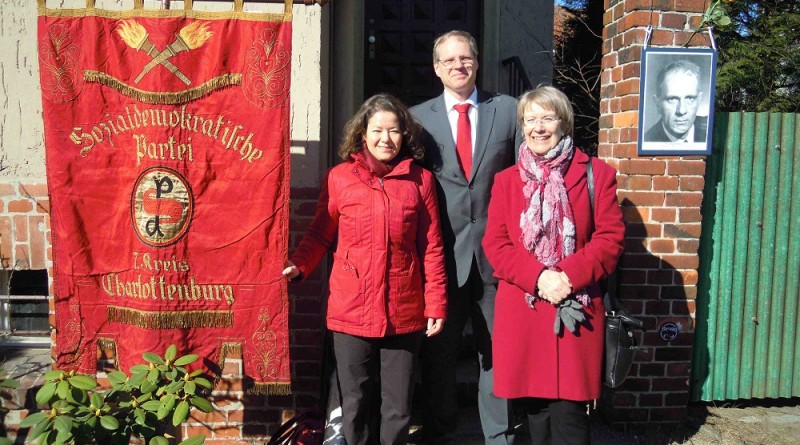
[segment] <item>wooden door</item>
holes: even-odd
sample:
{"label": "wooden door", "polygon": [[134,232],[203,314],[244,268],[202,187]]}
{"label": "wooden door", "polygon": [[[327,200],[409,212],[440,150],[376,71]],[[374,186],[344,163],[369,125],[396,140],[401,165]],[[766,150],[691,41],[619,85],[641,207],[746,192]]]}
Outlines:
{"label": "wooden door", "polygon": [[479,31],[481,12],[481,0],[366,0],[365,5],[365,92],[365,98],[380,92],[392,93],[411,106],[441,94],[442,86],[433,69],[432,50],[433,40],[439,35],[454,29],[467,31],[480,41]]}

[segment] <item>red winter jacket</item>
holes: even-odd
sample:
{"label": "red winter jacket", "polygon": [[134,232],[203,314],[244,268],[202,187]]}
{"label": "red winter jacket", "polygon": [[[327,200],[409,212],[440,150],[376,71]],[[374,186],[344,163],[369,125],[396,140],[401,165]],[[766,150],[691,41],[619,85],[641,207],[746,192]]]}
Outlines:
{"label": "red winter jacket", "polygon": [[427,318],[446,318],[446,280],[436,194],[433,176],[410,159],[401,160],[382,180],[375,176],[359,161],[351,161],[332,167],[324,181],[314,220],[291,259],[305,278],[315,268],[338,236],[337,248],[333,255],[327,316],[327,327],[334,331],[365,337],[380,337],[414,332],[427,328]]}

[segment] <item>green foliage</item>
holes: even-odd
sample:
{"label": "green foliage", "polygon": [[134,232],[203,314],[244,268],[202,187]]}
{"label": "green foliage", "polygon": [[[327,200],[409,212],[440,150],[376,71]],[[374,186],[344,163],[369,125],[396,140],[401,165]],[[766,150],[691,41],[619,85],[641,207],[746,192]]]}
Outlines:
{"label": "green foliage", "polygon": [[[712,26],[716,28],[724,28],[731,24],[732,22],[725,9],[721,1],[722,0],[714,0],[709,5],[702,18],[702,21],[699,27],[708,26]],[[730,2],[726,0],[726,4]]]}
{"label": "green foliage", "polygon": [[[0,368],[0,392],[11,389],[15,389],[19,387],[19,383],[17,380],[9,378],[6,373],[4,369]],[[11,441],[5,437],[0,437],[0,445],[12,445]],[[4,409],[0,408],[0,413],[5,413]]]}
{"label": "green foliage", "polygon": [[0,391],[7,389],[15,389],[19,387],[19,381],[10,378],[9,379],[4,369],[0,368]]}
{"label": "green foliage", "polygon": [[[177,427],[188,418],[191,406],[203,412],[211,412],[214,408],[197,387],[211,389],[211,382],[202,376],[202,370],[190,372],[184,367],[198,360],[198,356],[194,354],[178,357],[176,345],[170,345],[163,357],[151,352],[144,353],[143,357],[146,363],[132,366],[129,375],[116,370],[107,375],[112,389],[105,391],[98,390],[94,377],[58,370],[51,371],[44,376],[45,383],[36,395],[36,401],[43,405],[50,405],[49,409],[29,415],[19,425],[23,428],[31,428],[27,440],[36,440],[39,445],[60,444],[81,444],[92,443],[120,445],[130,443],[131,437],[143,438],[148,445],[168,445],[174,437],[168,434],[170,426]],[[179,445],[198,445],[204,443],[204,436],[198,435],[187,439]]]}
{"label": "green foliage", "polygon": [[800,112],[800,13],[800,0],[729,0],[722,4],[734,24],[720,31],[717,40],[720,52],[716,92],[716,109],[721,111]]}
{"label": "green foliage", "polygon": [[[728,27],[732,22],[723,3],[719,0],[713,0],[709,5],[703,15],[700,23],[698,26],[686,41],[687,42],[683,45],[687,47],[695,35],[709,28],[723,29]],[[730,3],[731,0],[724,0],[725,3]]]}

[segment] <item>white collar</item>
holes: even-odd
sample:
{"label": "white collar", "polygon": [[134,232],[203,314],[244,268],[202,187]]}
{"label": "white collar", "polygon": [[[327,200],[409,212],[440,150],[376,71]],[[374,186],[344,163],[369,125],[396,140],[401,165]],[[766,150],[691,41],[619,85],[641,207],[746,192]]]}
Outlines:
{"label": "white collar", "polygon": [[670,142],[694,142],[694,138],[695,128],[694,123],[686,134],[684,138],[678,138],[673,136],[666,128],[664,121],[662,119],[662,126],[663,130]]}
{"label": "white collar", "polygon": [[448,112],[452,111],[454,106],[458,104],[465,103],[469,103],[472,107],[477,107],[477,88],[475,87],[473,91],[466,101],[461,102],[457,98],[447,91],[445,90],[444,94],[445,108]]}

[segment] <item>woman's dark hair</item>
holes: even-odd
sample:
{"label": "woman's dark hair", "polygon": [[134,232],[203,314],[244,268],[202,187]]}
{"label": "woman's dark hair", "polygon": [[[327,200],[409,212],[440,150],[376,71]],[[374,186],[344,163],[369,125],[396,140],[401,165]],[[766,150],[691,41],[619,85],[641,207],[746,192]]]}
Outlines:
{"label": "woman's dark hair", "polygon": [[369,119],[378,112],[391,112],[397,117],[403,138],[399,156],[409,156],[416,160],[421,160],[425,154],[421,136],[422,130],[401,100],[387,93],[379,93],[366,100],[352,118],[346,123],[341,143],[338,149],[339,156],[346,161],[350,159],[350,155],[361,150]]}

